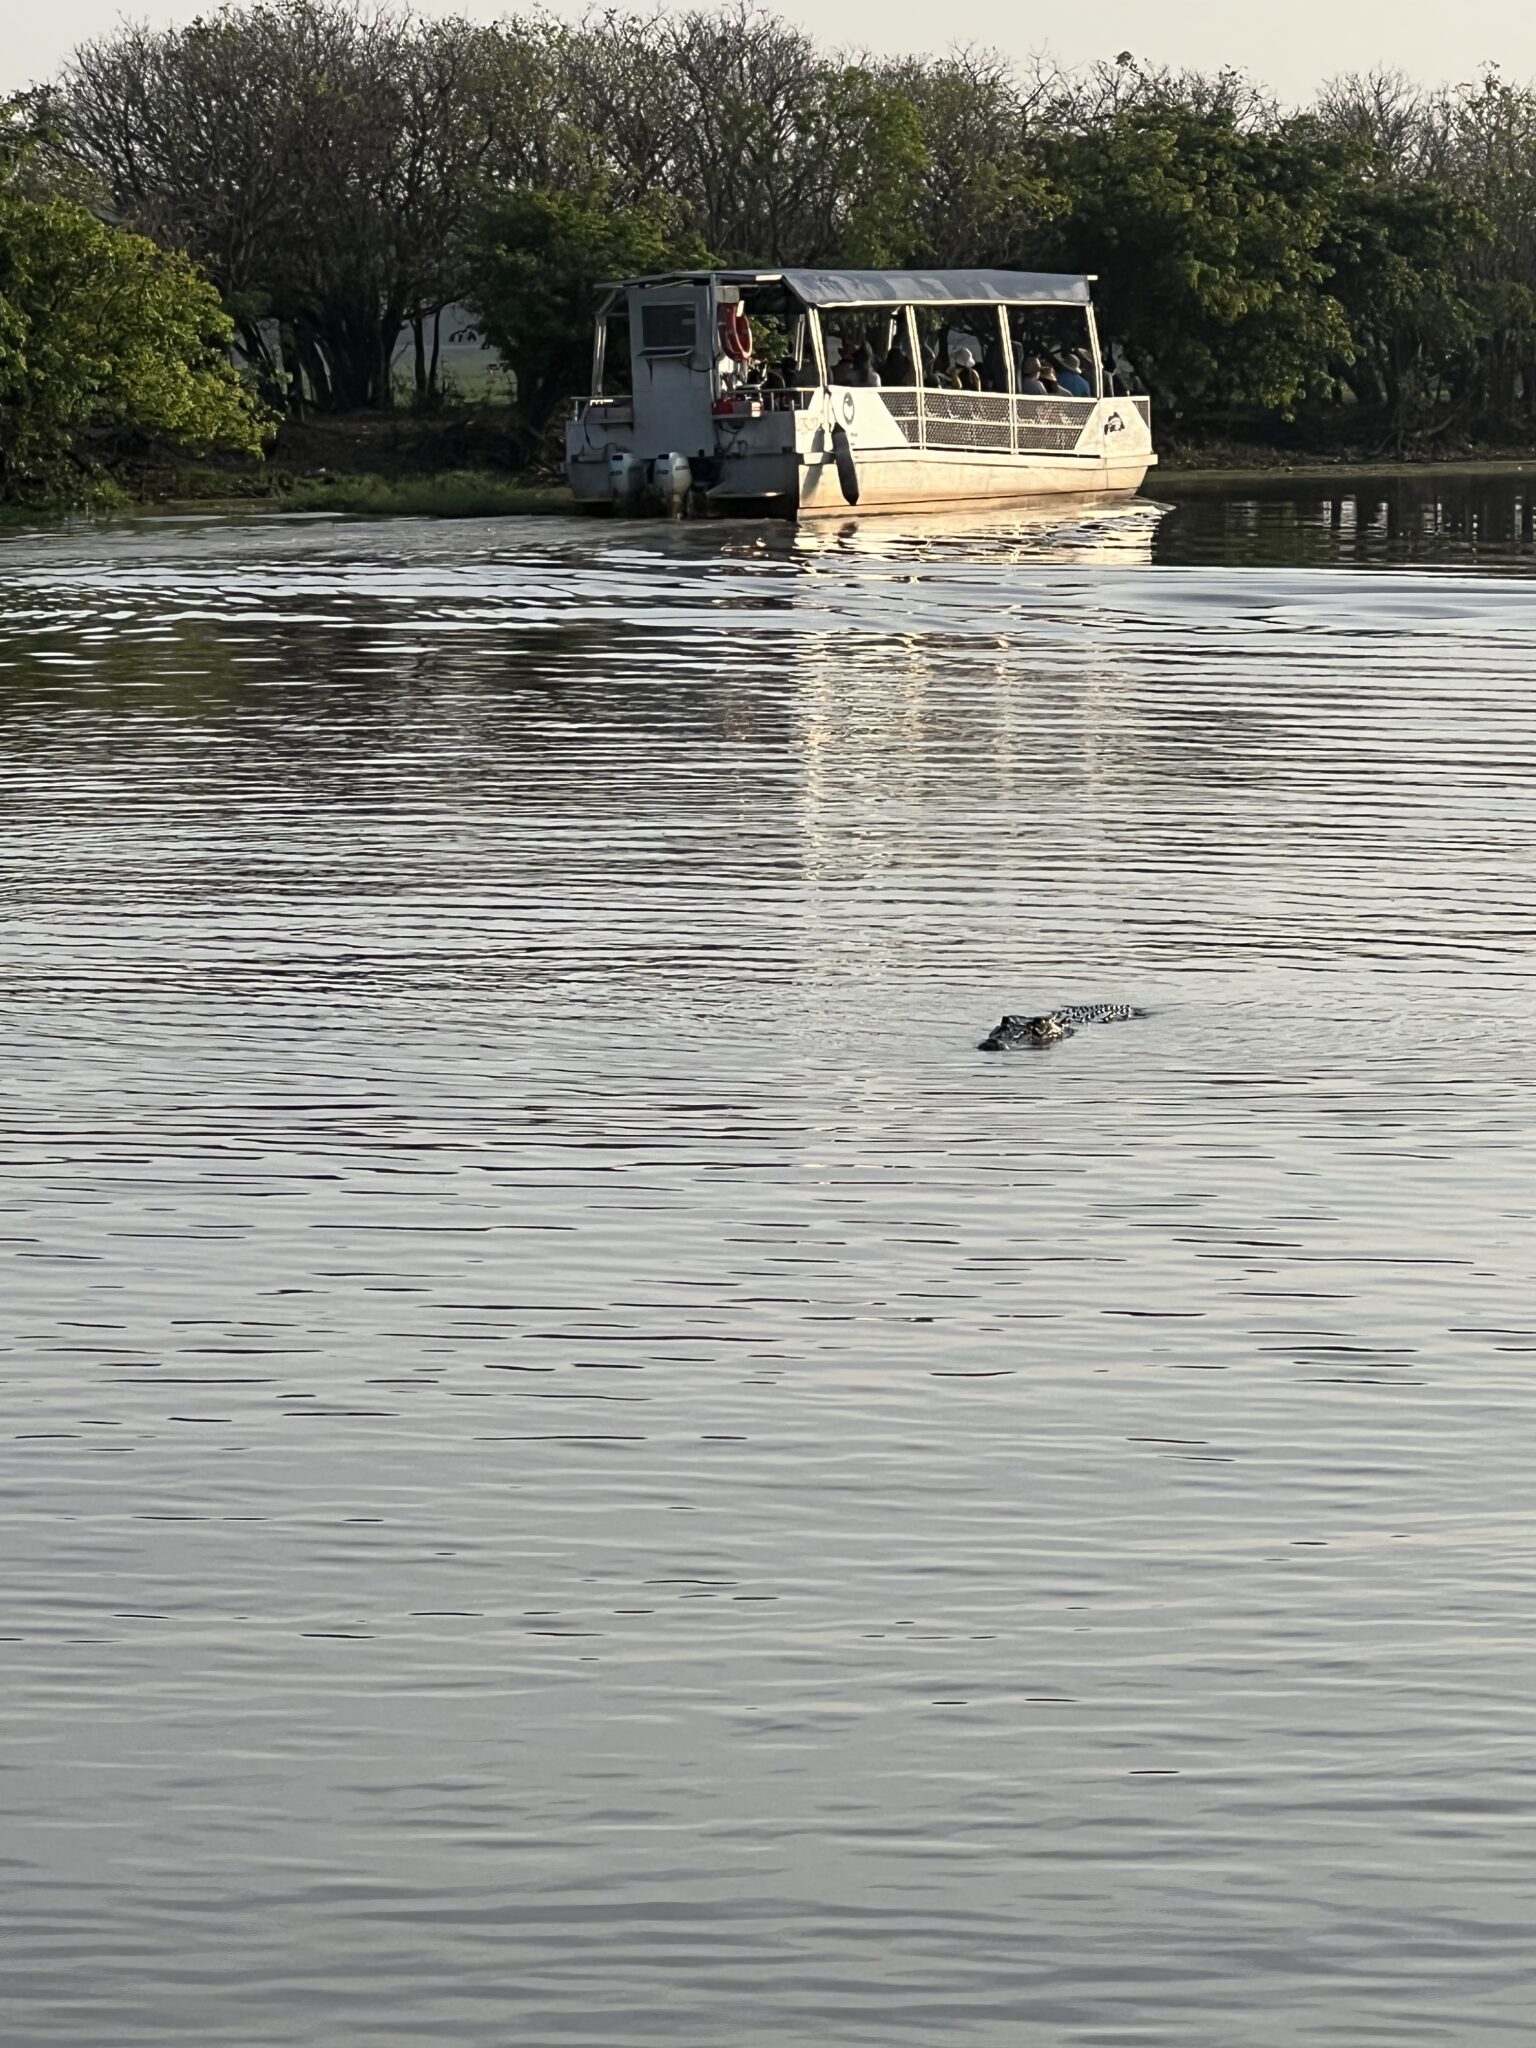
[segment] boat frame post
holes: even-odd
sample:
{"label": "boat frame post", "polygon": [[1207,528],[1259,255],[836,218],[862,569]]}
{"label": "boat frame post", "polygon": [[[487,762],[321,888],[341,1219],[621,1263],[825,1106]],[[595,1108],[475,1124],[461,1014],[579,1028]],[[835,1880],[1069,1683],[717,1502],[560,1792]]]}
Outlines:
{"label": "boat frame post", "polygon": [[1019,423],[1016,396],[1015,368],[1011,333],[1008,322],[1008,307],[1004,302],[996,306],[1005,370],[1005,386],[1008,402],[1009,434],[1009,454],[1016,457],[1019,453],[1018,438]]}
{"label": "boat frame post", "polygon": [[812,307],[807,309],[811,341],[821,387],[825,390],[831,387],[819,309]]}
{"label": "boat frame post", "polygon": [[592,364],[591,398],[598,399],[602,397],[607,343],[608,317],[619,294],[617,290],[609,289],[601,299],[596,312]]}
{"label": "boat frame post", "polygon": [[1085,308],[1093,369],[1093,391],[1096,399],[1102,399],[1105,395],[1103,383],[1102,358],[1094,310],[1091,300]]}
{"label": "boat frame post", "polygon": [[925,384],[915,308],[910,303],[903,308],[906,325],[906,343],[908,355],[912,363],[916,398],[917,444],[920,450],[926,450],[926,415]]}

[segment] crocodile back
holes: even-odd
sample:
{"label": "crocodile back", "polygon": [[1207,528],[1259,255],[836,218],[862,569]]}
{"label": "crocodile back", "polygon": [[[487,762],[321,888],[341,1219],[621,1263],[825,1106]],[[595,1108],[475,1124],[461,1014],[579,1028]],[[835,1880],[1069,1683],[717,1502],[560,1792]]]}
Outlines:
{"label": "crocodile back", "polygon": [[1052,1013],[1065,1024],[1074,1025],[1123,1021],[1143,1017],[1147,1014],[1144,1010],[1124,1004],[1103,1003],[1075,1006],[1059,1006]]}

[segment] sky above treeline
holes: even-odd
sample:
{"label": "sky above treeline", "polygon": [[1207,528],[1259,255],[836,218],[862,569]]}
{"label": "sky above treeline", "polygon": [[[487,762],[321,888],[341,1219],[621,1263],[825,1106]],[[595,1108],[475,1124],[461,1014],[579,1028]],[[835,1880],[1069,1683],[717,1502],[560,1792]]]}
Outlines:
{"label": "sky above treeline", "polygon": [[[1150,63],[1211,70],[1233,64],[1253,74],[1288,102],[1305,103],[1323,81],[1342,72],[1394,67],[1429,85],[1473,78],[1491,62],[1522,83],[1536,73],[1536,9],[1531,0],[1485,0],[1479,8],[1451,8],[1425,0],[1358,0],[1346,9],[1333,0],[1292,0],[1292,5],[1232,6],[1232,0],[1167,0],[1161,5],[1132,0],[1091,0],[1091,4],[1020,8],[1014,0],[974,0],[958,10],[937,10],[916,0],[842,0],[830,7],[810,0],[786,0],[774,10],[807,28],[823,43],[887,54],[934,51],[955,40],[991,46],[1019,60],[1041,51],[1067,66],[1127,51]],[[53,75],[76,42],[109,33],[125,13],[165,26],[212,10],[218,0],[161,0],[125,9],[120,0],[0,0],[0,95]],[[416,11],[489,20],[516,10],[501,0],[416,0]],[[579,5],[553,10],[574,17]]]}

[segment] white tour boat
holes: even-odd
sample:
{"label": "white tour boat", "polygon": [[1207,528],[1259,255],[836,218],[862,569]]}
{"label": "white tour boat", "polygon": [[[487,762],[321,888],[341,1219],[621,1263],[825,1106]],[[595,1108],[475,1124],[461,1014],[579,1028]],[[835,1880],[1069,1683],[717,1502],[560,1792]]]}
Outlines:
{"label": "white tour boat", "polygon": [[[578,402],[566,433],[566,471],[578,504],[594,509],[846,515],[850,506],[877,510],[1002,504],[1065,494],[1133,493],[1153,463],[1149,399],[1127,394],[1101,354],[1087,276],[995,271],[884,272],[702,270],[619,281],[599,290],[590,398]],[[627,370],[609,330],[627,325]],[[1064,392],[1041,386],[1059,373]]]}

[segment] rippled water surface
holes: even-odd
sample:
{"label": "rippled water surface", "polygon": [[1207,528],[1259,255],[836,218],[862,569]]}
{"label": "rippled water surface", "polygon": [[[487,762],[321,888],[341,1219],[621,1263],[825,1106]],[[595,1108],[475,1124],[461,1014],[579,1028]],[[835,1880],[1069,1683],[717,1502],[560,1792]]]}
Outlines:
{"label": "rippled water surface", "polygon": [[[1529,2041],[1536,1779],[1534,1002],[1536,606],[1516,506],[1502,577],[1463,573],[1457,548],[1384,572],[1340,542],[1234,566],[1242,515],[1136,506],[1049,522],[840,530],[187,519],[0,542],[0,1009],[7,1054],[0,1104],[0,2032],[23,2048],[886,2044],[1360,2048]],[[1151,1012],[1041,1052],[977,1053],[1000,1012],[1104,998]]]}

